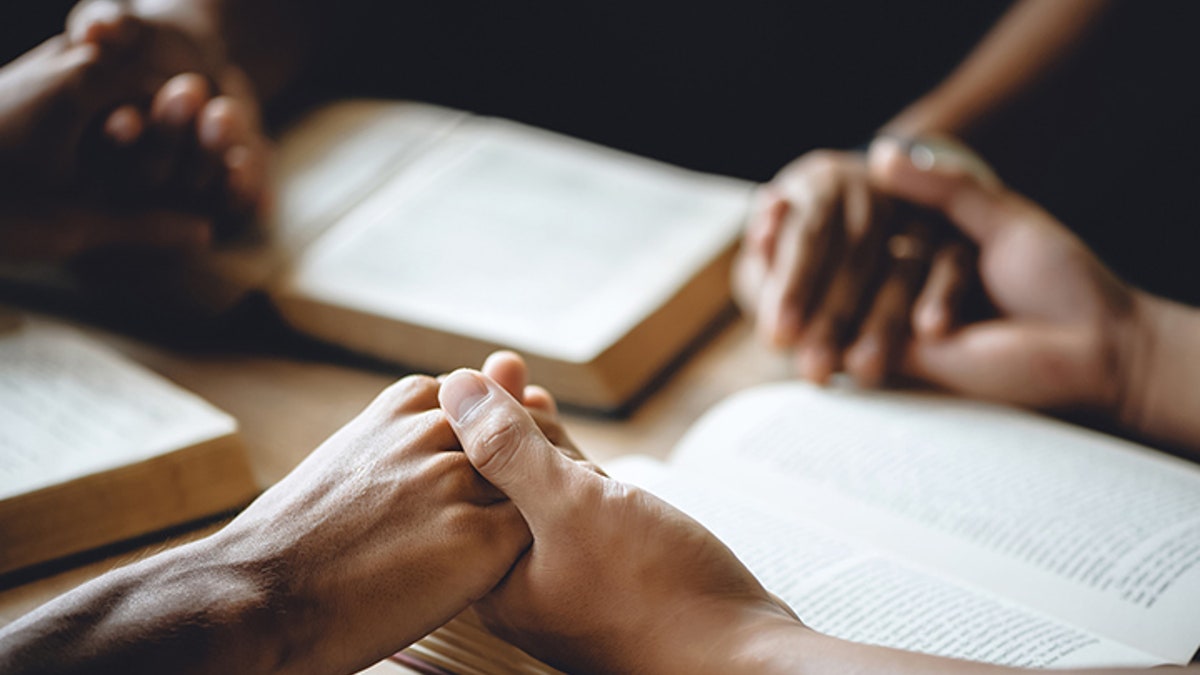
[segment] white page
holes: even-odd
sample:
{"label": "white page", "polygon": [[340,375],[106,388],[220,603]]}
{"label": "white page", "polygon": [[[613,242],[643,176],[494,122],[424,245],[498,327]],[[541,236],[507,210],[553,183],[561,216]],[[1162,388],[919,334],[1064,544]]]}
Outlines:
{"label": "white page", "polygon": [[270,275],[274,274],[383,183],[391,179],[467,117],[466,113],[415,102],[352,100],[326,106],[303,118],[280,139],[275,157],[271,188],[273,206],[263,227],[262,236],[224,246],[203,262],[247,287],[261,286]]}
{"label": "white page", "polygon": [[800,383],[755,389],[730,400],[717,415],[697,425],[680,446],[675,461],[704,471],[719,471],[730,480],[752,482],[760,493],[772,492],[797,516],[824,518],[842,530],[946,576],[988,588],[1002,596],[1179,664],[1188,660],[1200,642],[1200,618],[1194,610],[1200,589],[1200,471],[1193,465],[1120,440],[1019,411],[930,395],[816,389]]}
{"label": "white page", "polygon": [[236,421],[203,400],[69,328],[34,320],[25,320],[16,330],[0,334],[0,499],[138,461],[236,432]]}
{"label": "white page", "polygon": [[787,602],[807,625],[823,633],[853,641],[945,656],[1022,667],[1084,667],[1102,665],[1149,666],[1162,664],[1160,659],[964,584],[941,579],[926,570],[893,560],[881,551],[847,537],[817,521],[800,522],[776,506],[756,497],[754,491],[731,491],[726,476],[696,473],[643,458],[624,458],[607,467],[613,476],[648,489],[700,521],[728,545],[768,589]]}
{"label": "white page", "polygon": [[306,252],[282,291],[570,361],[587,363],[660,306],[700,269],[737,240],[750,188],[743,182],[701,175],[500,120],[477,120],[460,128],[394,181],[382,188]]}

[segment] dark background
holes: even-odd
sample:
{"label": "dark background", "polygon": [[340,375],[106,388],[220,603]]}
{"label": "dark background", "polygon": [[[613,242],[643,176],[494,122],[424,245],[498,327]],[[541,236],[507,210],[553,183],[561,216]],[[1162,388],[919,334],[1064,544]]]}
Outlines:
{"label": "dark background", "polygon": [[[328,96],[369,95],[415,98],[515,119],[690,167],[763,181],[797,155],[816,147],[852,147],[868,140],[875,128],[946,75],[1009,4],[998,0],[738,2],[627,1],[579,2],[432,0],[428,2],[328,3],[329,25],[319,39],[322,54],[278,107],[292,111],[301,103]],[[1195,263],[1200,222],[1200,131],[1196,130],[1200,3],[1189,0],[1126,0],[1093,43],[1087,67],[1054,84],[1042,106],[1019,112],[1011,129],[982,149],[1009,183],[1038,200],[1082,234],[1119,273],[1145,288],[1195,303],[1200,302],[1200,277]],[[5,61],[60,29],[70,1],[10,3],[0,30],[0,59]],[[263,44],[271,44],[272,26],[260,26]]]}

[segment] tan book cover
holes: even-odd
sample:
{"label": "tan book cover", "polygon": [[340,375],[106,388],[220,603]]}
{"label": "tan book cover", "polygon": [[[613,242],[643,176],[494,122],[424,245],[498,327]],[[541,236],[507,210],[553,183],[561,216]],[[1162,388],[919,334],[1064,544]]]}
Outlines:
{"label": "tan book cover", "polygon": [[229,510],[247,504],[258,493],[233,419],[197,397],[69,327],[38,319],[14,320],[0,336],[0,574]]}

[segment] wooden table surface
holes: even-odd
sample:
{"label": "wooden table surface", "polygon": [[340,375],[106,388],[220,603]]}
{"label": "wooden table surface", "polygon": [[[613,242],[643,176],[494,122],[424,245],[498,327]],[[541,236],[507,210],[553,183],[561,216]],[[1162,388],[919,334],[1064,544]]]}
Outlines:
{"label": "wooden table surface", "polygon": [[[354,365],[262,353],[223,353],[219,351],[186,351],[158,345],[88,326],[90,332],[142,364],[194,392],[238,418],[258,483],[265,487],[279,480],[317,445],[363,407],[396,376]],[[704,410],[731,393],[754,384],[789,377],[787,360],[762,348],[745,323],[737,319],[712,332],[630,415],[620,418],[564,413],[567,426],[579,446],[600,463],[625,454],[644,454],[664,458],[686,429]],[[114,567],[159,549],[199,538],[221,526],[217,523],[192,529],[102,557],[85,560],[68,568],[10,580],[0,590],[0,626],[8,623],[46,601]]]}

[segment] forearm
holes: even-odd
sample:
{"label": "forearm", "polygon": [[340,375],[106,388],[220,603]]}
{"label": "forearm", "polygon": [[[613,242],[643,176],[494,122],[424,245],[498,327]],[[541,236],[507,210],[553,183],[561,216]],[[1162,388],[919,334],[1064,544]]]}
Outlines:
{"label": "forearm", "polygon": [[[1011,675],[1017,673],[1044,672],[946,658],[850,642],[823,635],[794,622],[779,622],[775,626],[766,628],[750,639],[734,658],[735,667],[724,672],[771,675],[788,675],[799,673],[818,675],[826,673],[841,675],[876,673],[891,673],[895,675]],[[1122,675],[1148,672],[1140,669],[1094,669],[1056,672],[1077,675]],[[1158,669],[1153,672],[1195,673],[1193,668],[1171,667]]]}
{"label": "forearm", "polygon": [[287,658],[289,641],[279,633],[277,617],[285,609],[274,605],[283,595],[272,588],[263,574],[253,566],[241,566],[222,559],[220,542],[211,538],[175,549],[108,573],[39,608],[0,631],[0,673],[124,672],[129,673],[196,672],[276,672]]}
{"label": "forearm", "polygon": [[1023,0],[1010,9],[968,56],[940,85],[905,109],[883,128],[882,132],[905,136],[944,134],[975,142],[978,131],[1009,107],[1021,103],[1035,92],[1039,86],[1081,46],[1110,6],[1106,0]]}
{"label": "forearm", "polygon": [[1126,359],[1125,393],[1119,411],[1120,421],[1134,431],[1149,438],[1185,447],[1200,453],[1200,364],[1200,310],[1146,294],[1138,294],[1136,304],[1136,329],[1128,348],[1130,354]]}

